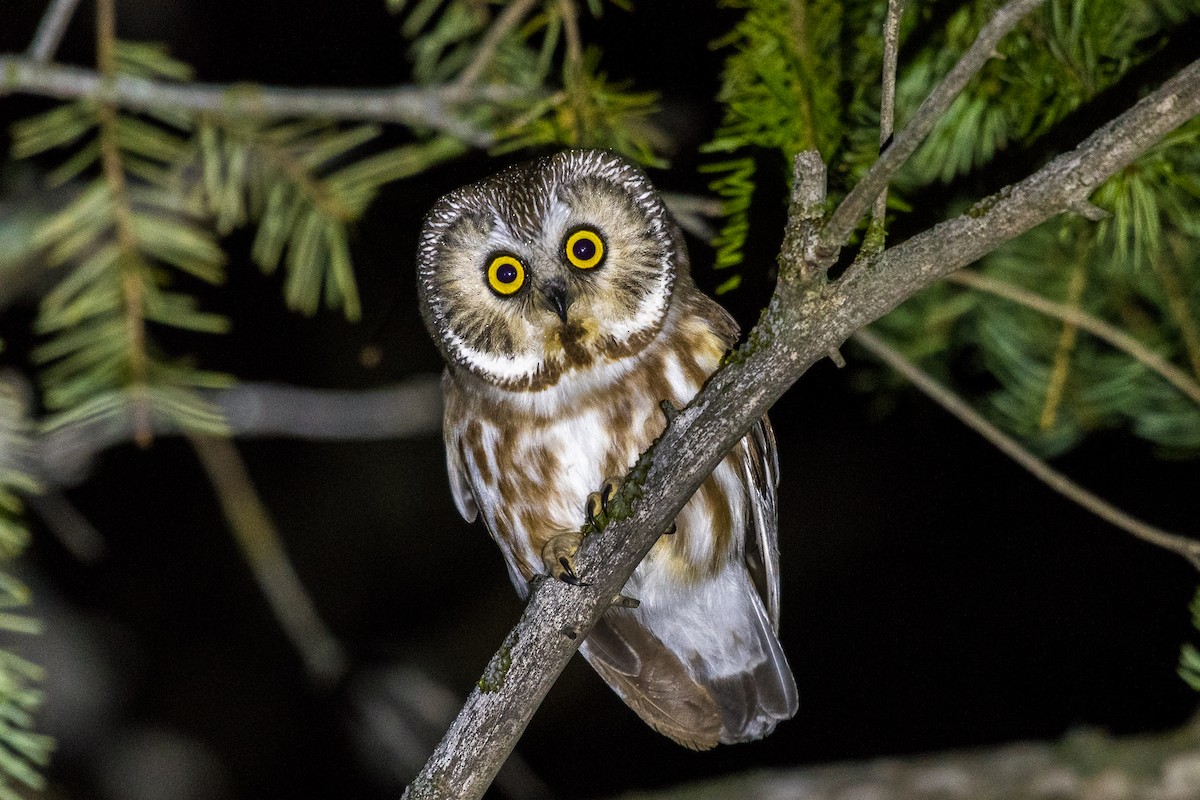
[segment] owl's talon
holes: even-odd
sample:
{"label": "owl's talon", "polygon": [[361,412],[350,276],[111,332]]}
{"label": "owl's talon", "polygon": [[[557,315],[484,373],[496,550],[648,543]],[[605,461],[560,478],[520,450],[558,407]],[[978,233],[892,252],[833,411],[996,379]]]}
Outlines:
{"label": "owl's talon", "polygon": [[637,609],[640,605],[640,600],[623,595],[617,594],[612,601],[612,605],[615,606],[631,609]]}
{"label": "owl's talon", "polygon": [[599,517],[604,513],[604,501],[600,492],[593,492],[588,495],[586,502],[586,516],[587,520],[596,531],[600,529]]}
{"label": "owl's talon", "polygon": [[553,537],[543,546],[542,557],[548,573],[552,577],[573,586],[586,586],[590,585],[580,579],[576,571],[574,557],[582,543],[583,534],[579,532],[567,532]]}
{"label": "owl's talon", "polygon": [[621,478],[609,478],[604,483],[599,491],[590,493],[587,498],[585,505],[586,518],[594,530],[599,530],[603,527],[602,522],[607,522],[609,511],[609,505],[616,496],[621,486]]}
{"label": "owl's talon", "polygon": [[673,521],[669,528],[665,531],[663,535],[674,535],[677,531],[677,523]]}

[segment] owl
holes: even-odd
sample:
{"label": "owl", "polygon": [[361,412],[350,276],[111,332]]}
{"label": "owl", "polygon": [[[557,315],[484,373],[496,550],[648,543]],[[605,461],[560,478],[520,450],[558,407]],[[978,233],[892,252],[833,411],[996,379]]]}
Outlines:
{"label": "owl", "polygon": [[[424,220],[417,257],[421,314],[444,359],[444,435],[452,495],[464,519],[481,519],[503,554],[512,582],[523,597],[538,573],[578,583],[574,557],[586,519],[603,511],[615,482],[666,427],[661,401],[680,407],[690,401],[738,338],[733,318],[693,284],[682,234],[641,169],[606,151],[567,151],[519,165],[442,197]],[[597,673],[650,726],[688,748],[699,749],[762,738],[797,711],[798,692],[779,640],[779,566],[776,519],[777,455],[769,422],[764,418],[717,466],[638,566],[623,591],[640,604],[610,608],[579,648]]]}

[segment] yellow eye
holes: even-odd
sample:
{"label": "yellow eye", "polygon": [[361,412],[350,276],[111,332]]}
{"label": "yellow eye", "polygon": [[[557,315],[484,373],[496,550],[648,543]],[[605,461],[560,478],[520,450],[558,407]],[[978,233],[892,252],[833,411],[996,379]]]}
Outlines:
{"label": "yellow eye", "polygon": [[487,271],[488,284],[498,294],[504,296],[511,295],[520,289],[525,280],[525,270],[520,260],[511,255],[501,254],[493,257],[490,262]]}
{"label": "yellow eye", "polygon": [[574,266],[580,269],[589,269],[599,266],[604,260],[606,251],[604,242],[598,232],[589,228],[579,228],[569,234],[565,242],[565,250],[568,261]]}

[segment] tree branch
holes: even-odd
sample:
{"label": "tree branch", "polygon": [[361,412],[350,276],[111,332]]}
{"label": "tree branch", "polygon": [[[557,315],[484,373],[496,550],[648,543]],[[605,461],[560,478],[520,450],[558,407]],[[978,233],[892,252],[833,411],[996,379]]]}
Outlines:
{"label": "tree branch", "polygon": [[38,26],[34,38],[27,51],[27,55],[32,61],[43,64],[51,60],[63,37],[80,0],[52,0]]}
{"label": "tree branch", "polygon": [[349,667],[349,654],[318,613],[315,603],[294,568],[268,510],[263,503],[235,444],[228,438],[192,435],[187,437],[208,477],[231,532],[267,603],[285,635],[301,657],[309,678],[317,687],[330,688],[345,676]]}
{"label": "tree branch", "polygon": [[[828,284],[804,278],[805,270],[781,257],[780,281],[761,322],[750,333],[747,341],[672,423],[626,478],[620,498],[630,511],[584,542],[578,561],[585,587],[544,580],[534,588],[521,618],[492,659],[445,738],[405,794],[409,798],[480,798],[579,643],[610,605],[646,552],[724,455],[810,366],[858,330],[918,291],[1023,232],[1079,203],[1104,179],[1127,164],[1167,133],[1200,111],[1200,62],[1196,62],[1068,153],[961,216],[909,240],[869,262],[850,267],[840,280]],[[812,212],[793,204],[793,219]],[[864,192],[869,204],[878,190]]]}
{"label": "tree branch", "polygon": [[840,247],[845,243],[863,215],[890,183],[891,178],[915,151],[969,81],[994,54],[999,41],[1028,13],[1045,0],[1009,0],[981,30],[975,41],[946,76],[921,104],[908,123],[893,140],[850,193],[845,197],[821,232],[821,248],[826,258],[832,261]]}
{"label": "tree branch", "polygon": [[[889,146],[894,131],[895,97],[900,25],[905,5],[905,0],[889,0],[885,23],[881,89],[880,126],[880,153]],[[875,200],[872,209],[872,230],[878,240],[879,250],[884,242],[887,201],[887,188],[886,183]]]}
{"label": "tree branch", "polygon": [[845,800],[850,797],[877,800],[996,800],[1000,798],[1036,798],[1062,800],[1098,800],[1102,798],[1185,798],[1194,795],[1200,761],[1200,719],[1195,719],[1181,729],[1148,735],[1114,737],[1095,729],[1073,730],[1058,742],[1022,742],[941,753],[786,769],[773,769],[687,784],[665,790],[624,794],[619,800],[726,800],[730,798],[793,798],[807,800]]}
{"label": "tree branch", "polygon": [[0,56],[0,95],[17,92],[66,99],[86,98],[138,111],[161,109],[186,110],[228,115],[276,118],[301,116],[392,123],[444,132],[481,148],[493,144],[492,135],[456,115],[456,108],[483,101],[502,102],[528,97],[525,91],[503,86],[480,86],[467,88],[403,86],[373,89],[339,88],[318,89],[260,86],[253,84],[176,83],[122,75],[108,81],[94,71],[76,67],[40,63],[19,56]]}
{"label": "tree branch", "polygon": [[[351,441],[423,436],[440,432],[442,402],[439,376],[421,375],[381,389],[354,391],[323,390],[271,384],[244,383],[206,395],[223,417],[231,436],[239,438],[267,437]],[[129,418],[111,417],[83,420],[45,432],[35,440],[35,463],[25,467],[48,485],[69,486],[83,480],[94,457],[107,448],[132,441],[135,427]],[[156,420],[153,432],[156,437],[179,435],[184,431],[164,420]],[[0,466],[12,460],[0,450]]]}
{"label": "tree branch", "polygon": [[1200,570],[1200,542],[1156,527],[1120,509],[1076,483],[1050,466],[982,416],[961,398],[869,330],[863,329],[854,334],[853,340],[903,376],[944,409],[1050,488],[1114,526],[1134,536],[1182,556]]}

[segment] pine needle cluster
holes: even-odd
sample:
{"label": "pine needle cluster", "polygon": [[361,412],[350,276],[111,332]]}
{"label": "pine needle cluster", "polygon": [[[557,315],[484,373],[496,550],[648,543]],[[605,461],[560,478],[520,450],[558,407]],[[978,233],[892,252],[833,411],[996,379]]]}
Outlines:
{"label": "pine needle cluster", "polygon": [[[32,426],[27,417],[24,401],[12,383],[0,383],[0,629],[11,634],[39,633],[40,624],[24,610],[30,605],[30,590],[10,571],[10,565],[21,556],[29,542],[29,532],[24,522],[21,495],[37,494],[41,487],[29,476],[28,463],[32,456]],[[28,789],[41,790],[46,783],[39,770],[47,764],[53,747],[51,738],[34,731],[34,713],[42,701],[42,692],[38,687],[42,679],[42,669],[8,649],[0,649],[0,800],[16,800],[25,796]]]}

